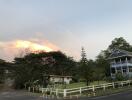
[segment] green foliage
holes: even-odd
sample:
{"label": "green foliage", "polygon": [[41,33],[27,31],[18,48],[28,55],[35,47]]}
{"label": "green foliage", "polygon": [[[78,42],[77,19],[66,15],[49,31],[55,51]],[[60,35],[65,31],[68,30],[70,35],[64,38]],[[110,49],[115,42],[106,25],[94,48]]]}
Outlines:
{"label": "green foliage", "polygon": [[118,49],[121,49],[129,51],[132,51],[132,46],[122,37],[118,37],[120,38],[116,38],[113,40],[111,45],[109,45],[108,49],[111,50],[116,49],[114,48]]}
{"label": "green foliage", "polygon": [[123,73],[119,72],[116,74],[116,79],[117,81],[121,81],[125,80],[125,77],[121,74]]}
{"label": "green foliage", "polygon": [[25,84],[30,85],[34,85],[34,81],[35,83],[37,79],[38,81],[39,79],[38,84],[40,84],[46,86],[48,85],[49,81],[47,77],[43,77],[46,75],[72,75],[74,70],[75,70],[75,63],[73,59],[67,56],[61,52],[43,52],[36,54],[32,53],[27,55],[22,58],[15,58],[14,66],[15,66],[14,70],[15,86],[17,88],[23,88]]}
{"label": "green foliage", "polygon": [[80,61],[80,74],[83,79],[85,79],[87,85],[89,85],[89,84],[92,79],[92,68],[91,63],[92,65],[91,61],[88,61],[86,57],[86,54],[83,47],[82,50],[82,54],[81,55],[82,57]]}
{"label": "green foliage", "polygon": [[104,79],[105,78],[105,74],[103,69],[98,67],[96,67],[93,72],[93,79],[99,82],[99,81]]}
{"label": "green foliage", "polygon": [[7,66],[7,64],[4,60],[0,59],[0,83],[3,83],[4,82],[5,74],[5,70]]}
{"label": "green foliage", "polygon": [[[103,71],[101,72],[105,75],[104,76],[108,77],[106,76],[110,76],[110,67],[109,63],[107,59],[108,56],[107,56],[105,51],[103,51],[97,56],[96,63],[97,69],[101,70],[99,72],[100,72]],[[100,74],[101,74],[102,73],[100,73]]]}

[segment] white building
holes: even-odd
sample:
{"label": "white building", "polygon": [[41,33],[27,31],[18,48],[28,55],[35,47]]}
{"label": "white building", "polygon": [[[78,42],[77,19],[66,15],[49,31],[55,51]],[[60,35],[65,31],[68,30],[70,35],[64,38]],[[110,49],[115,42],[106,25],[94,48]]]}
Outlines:
{"label": "white building", "polygon": [[115,78],[115,76],[118,72],[122,73],[123,77],[124,76],[132,77],[132,52],[130,52],[123,50],[118,49],[114,50],[108,59],[110,60],[111,75],[112,78]]}
{"label": "white building", "polygon": [[53,75],[49,75],[49,81],[55,83],[63,83],[70,84],[70,83],[72,80],[72,76],[65,76]]}

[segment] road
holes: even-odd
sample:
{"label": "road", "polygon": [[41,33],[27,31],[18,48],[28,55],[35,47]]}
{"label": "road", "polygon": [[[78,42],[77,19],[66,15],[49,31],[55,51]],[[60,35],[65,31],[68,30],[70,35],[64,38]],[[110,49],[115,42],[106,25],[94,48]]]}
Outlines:
{"label": "road", "polygon": [[[34,95],[28,92],[22,91],[7,91],[9,92],[5,91],[4,92],[0,92],[0,100],[46,100],[46,99],[41,97],[37,95]],[[89,98],[88,97],[77,99],[71,99],[74,100],[132,100],[132,91],[126,91],[128,92],[124,92],[110,95],[106,96],[95,97]],[[47,99],[50,100],[52,99]]]}
{"label": "road", "polygon": [[124,92],[110,95],[106,96],[95,97],[91,98],[83,98],[78,100],[132,100],[132,90],[130,91]]}
{"label": "road", "polygon": [[4,92],[0,92],[0,100],[43,100],[38,96],[36,96],[30,93],[23,91],[2,91]]}

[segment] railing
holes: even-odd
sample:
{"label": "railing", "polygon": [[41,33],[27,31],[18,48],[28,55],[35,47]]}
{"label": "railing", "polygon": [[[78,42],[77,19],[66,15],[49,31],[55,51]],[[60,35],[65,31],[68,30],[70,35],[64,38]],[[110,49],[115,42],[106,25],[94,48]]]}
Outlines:
{"label": "railing", "polygon": [[44,95],[45,93],[45,96],[48,91],[49,93],[49,95],[53,95],[57,97],[59,96],[63,96],[64,98],[69,96],[72,95],[80,95],[84,92],[91,93],[95,94],[98,89],[102,90],[103,91],[104,91],[108,88],[115,88],[119,87],[128,86],[132,85],[132,80],[128,80],[126,81],[122,81],[109,83],[97,85],[88,86],[76,88],[68,89],[59,89],[45,88],[39,88],[39,91]]}
{"label": "railing", "polygon": [[128,63],[132,64],[132,61],[122,61],[120,62],[111,62],[111,65],[121,64]]}

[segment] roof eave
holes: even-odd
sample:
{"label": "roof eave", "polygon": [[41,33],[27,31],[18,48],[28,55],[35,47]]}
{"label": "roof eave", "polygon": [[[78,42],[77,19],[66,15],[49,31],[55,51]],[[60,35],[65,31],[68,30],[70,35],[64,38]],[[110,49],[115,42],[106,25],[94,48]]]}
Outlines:
{"label": "roof eave", "polygon": [[121,56],[113,57],[109,57],[108,60],[109,60],[122,57],[127,57],[125,56],[130,57],[132,57],[132,55],[123,55]]}

